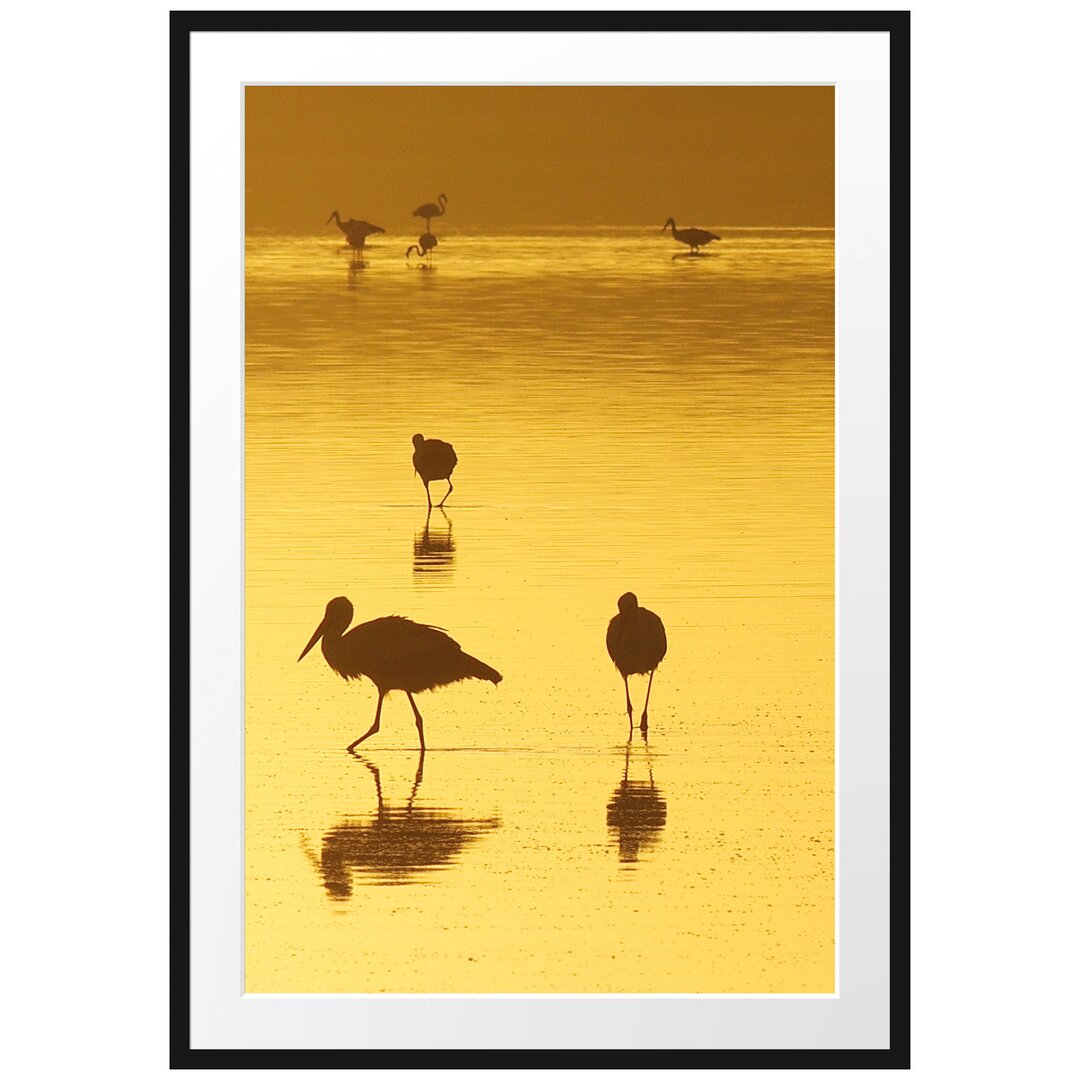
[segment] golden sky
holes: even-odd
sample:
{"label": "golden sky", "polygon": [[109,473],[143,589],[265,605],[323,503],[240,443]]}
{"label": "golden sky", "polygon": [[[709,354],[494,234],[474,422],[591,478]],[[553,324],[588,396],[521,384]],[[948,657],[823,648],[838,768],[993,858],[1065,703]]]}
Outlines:
{"label": "golden sky", "polygon": [[449,198],[445,228],[506,229],[536,225],[661,225],[671,215],[682,226],[831,226],[833,222],[833,87],[401,87],[283,87],[246,88],[247,227],[317,233],[331,210],[379,224],[391,232],[414,232],[411,210],[445,192]]}

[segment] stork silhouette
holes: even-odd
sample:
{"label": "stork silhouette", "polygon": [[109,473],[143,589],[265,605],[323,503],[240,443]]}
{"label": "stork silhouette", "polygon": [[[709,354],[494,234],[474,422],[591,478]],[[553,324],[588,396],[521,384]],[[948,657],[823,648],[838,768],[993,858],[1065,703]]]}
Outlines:
{"label": "stork silhouette", "polygon": [[448,491],[437,505],[441,509],[454,488],[450,478],[458,460],[452,444],[436,439],[425,439],[422,434],[417,433],[413,437],[414,452],[412,458],[414,469],[424,483],[429,511],[432,506],[429,485],[431,481],[444,479],[449,483]]}
{"label": "stork silhouette", "polygon": [[703,246],[715,240],[721,240],[720,236],[706,230],[696,228],[678,229],[673,218],[669,218],[662,228],[662,233],[670,226],[675,240],[689,246],[691,254],[699,254],[698,249]]}
{"label": "stork silhouette", "polygon": [[626,709],[633,731],[633,713],[627,678],[632,674],[649,674],[649,682],[640,724],[641,731],[648,732],[648,704],[655,670],[666,654],[667,644],[665,629],[662,620],[654,612],[639,606],[636,595],[628,591],[618,599],[618,613],[609,622],[606,637],[607,652],[623,677],[626,694]]}
{"label": "stork silhouette", "polygon": [[322,652],[330,668],[347,681],[366,676],[374,682],[378,691],[377,707],[372,727],[347,747],[349,751],[379,731],[383,699],[392,690],[404,690],[413,711],[422,751],[426,749],[423,724],[413,694],[472,678],[487,680],[497,685],[503,678],[498,671],[467,653],[442,629],[397,616],[383,617],[360,624],[345,632],[352,620],[354,607],[346,597],[336,597],[327,604],[324,617],[298,658],[299,663],[321,638]]}
{"label": "stork silhouette", "polygon": [[376,234],[386,232],[383,228],[361,220],[350,219],[343,222],[338,211],[334,210],[327,220],[326,225],[335,220],[341,232],[345,234],[346,240],[350,247],[359,252],[363,251],[367,237]]}

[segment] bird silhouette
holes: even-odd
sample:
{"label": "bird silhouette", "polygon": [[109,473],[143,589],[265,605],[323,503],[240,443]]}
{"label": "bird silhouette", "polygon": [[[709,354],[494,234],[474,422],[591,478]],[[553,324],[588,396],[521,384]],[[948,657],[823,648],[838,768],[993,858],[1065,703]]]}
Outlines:
{"label": "bird silhouette", "polygon": [[360,251],[364,248],[367,236],[386,232],[383,228],[365,221],[350,219],[344,222],[340,217],[339,212],[335,209],[327,220],[326,224],[336,220],[339,229],[345,234],[346,240],[350,247]]}
{"label": "bird silhouette", "polygon": [[451,475],[458,461],[455,451],[451,444],[437,439],[425,439],[423,435],[418,433],[413,436],[414,453],[412,459],[415,471],[423,481],[427,497],[428,509],[432,507],[429,485],[431,481],[445,479],[450,487],[438,505],[440,509],[453,490]]}
{"label": "bird silhouette", "polygon": [[406,253],[407,260],[413,251],[417,251],[421,257],[427,256],[430,263],[431,253],[438,244],[438,240],[436,236],[429,232],[424,232],[418,239],[418,244],[411,245],[407,248]]}
{"label": "bird silhouette", "polygon": [[674,239],[689,246],[691,254],[699,254],[697,249],[715,240],[720,240],[721,237],[711,232],[699,228],[678,229],[673,218],[669,218],[660,231],[664,232],[670,225]]}
{"label": "bird silhouette", "polygon": [[620,863],[636,863],[642,850],[656,841],[666,822],[667,804],[654,784],[651,757],[648,766],[648,781],[629,779],[630,743],[628,740],[622,780],[607,805],[607,825],[617,843]]}
{"label": "bird silhouette", "polygon": [[387,885],[409,884],[422,874],[454,864],[464,848],[482,835],[499,827],[499,818],[464,818],[451,811],[413,806],[423,778],[424,756],[422,752],[412,790],[405,808],[386,805],[384,801],[379,770],[374,764],[360,758],[374,777],[378,808],[374,817],[347,819],[324,835],[319,858],[310,853],[329,898],[346,901],[353,893],[353,872],[364,873],[374,884]]}
{"label": "bird silhouette", "polygon": [[423,218],[426,222],[426,229],[430,234],[430,218],[437,216],[442,216],[445,212],[445,206],[448,200],[445,194],[440,194],[438,198],[438,203],[427,203],[423,204],[414,210],[412,216]]}
{"label": "bird silhouette", "polygon": [[665,656],[667,649],[666,633],[660,617],[650,610],[640,607],[636,595],[628,591],[618,599],[619,612],[609,622],[606,637],[607,652],[623,677],[626,694],[626,707],[632,731],[633,725],[632,705],[628,685],[628,677],[632,674],[649,674],[649,682],[640,724],[641,730],[646,733],[648,704],[655,669]]}
{"label": "bird silhouette", "polygon": [[346,633],[353,616],[353,605],[346,597],[336,597],[327,604],[324,617],[298,658],[299,663],[321,637],[323,654],[331,669],[348,681],[366,675],[378,688],[378,700],[374,721],[371,728],[347,747],[349,751],[379,731],[383,698],[392,690],[404,690],[412,708],[422,750],[426,749],[422,719],[412,695],[471,678],[482,679],[498,684],[503,678],[498,671],[468,654],[440,628],[415,622],[400,616],[384,617],[360,624]]}

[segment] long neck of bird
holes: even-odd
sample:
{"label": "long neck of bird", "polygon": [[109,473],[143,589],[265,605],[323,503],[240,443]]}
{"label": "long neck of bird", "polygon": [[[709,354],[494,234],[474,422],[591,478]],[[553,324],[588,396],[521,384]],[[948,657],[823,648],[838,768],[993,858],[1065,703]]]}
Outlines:
{"label": "long neck of bird", "polygon": [[335,672],[346,679],[355,676],[355,666],[344,653],[343,646],[343,637],[339,629],[324,633],[321,643],[321,649],[328,666]]}
{"label": "long neck of bird", "polygon": [[336,658],[339,652],[343,636],[348,624],[339,622],[335,622],[327,625],[324,630],[321,641],[321,647],[325,658],[330,661]]}

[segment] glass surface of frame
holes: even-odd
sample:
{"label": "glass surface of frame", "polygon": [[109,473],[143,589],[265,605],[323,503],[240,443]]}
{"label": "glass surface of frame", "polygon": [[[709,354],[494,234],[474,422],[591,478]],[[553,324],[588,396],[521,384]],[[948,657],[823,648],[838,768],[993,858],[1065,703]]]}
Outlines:
{"label": "glass surface of frame", "polygon": [[[191,743],[191,1043],[180,1032],[174,1048],[185,1064],[212,1064],[214,1049],[310,1051],[296,1064],[341,1066],[359,1046],[473,1050],[726,1049],[716,1063],[736,1062],[739,1052],[775,1051],[772,1064],[814,1062],[802,1051],[867,1051],[860,1064],[900,1063],[889,1045],[906,1055],[906,1035],[890,1037],[890,987],[902,986],[889,964],[889,750],[907,746],[889,727],[889,536],[890,410],[907,404],[890,393],[890,346],[906,380],[906,354],[890,327],[890,225],[884,197],[890,185],[890,33],[726,31],[718,16],[703,28],[605,31],[619,46],[598,51],[589,34],[552,30],[530,34],[528,51],[516,48],[515,31],[416,34],[387,30],[323,33],[196,30],[191,36]],[[297,995],[243,994],[242,899],[243,532],[242,89],[246,83],[355,83],[358,47],[365,55],[363,82],[409,82],[402,56],[431,83],[760,84],[836,85],[837,804],[838,976],[835,994],[807,997],[796,995]]]}

